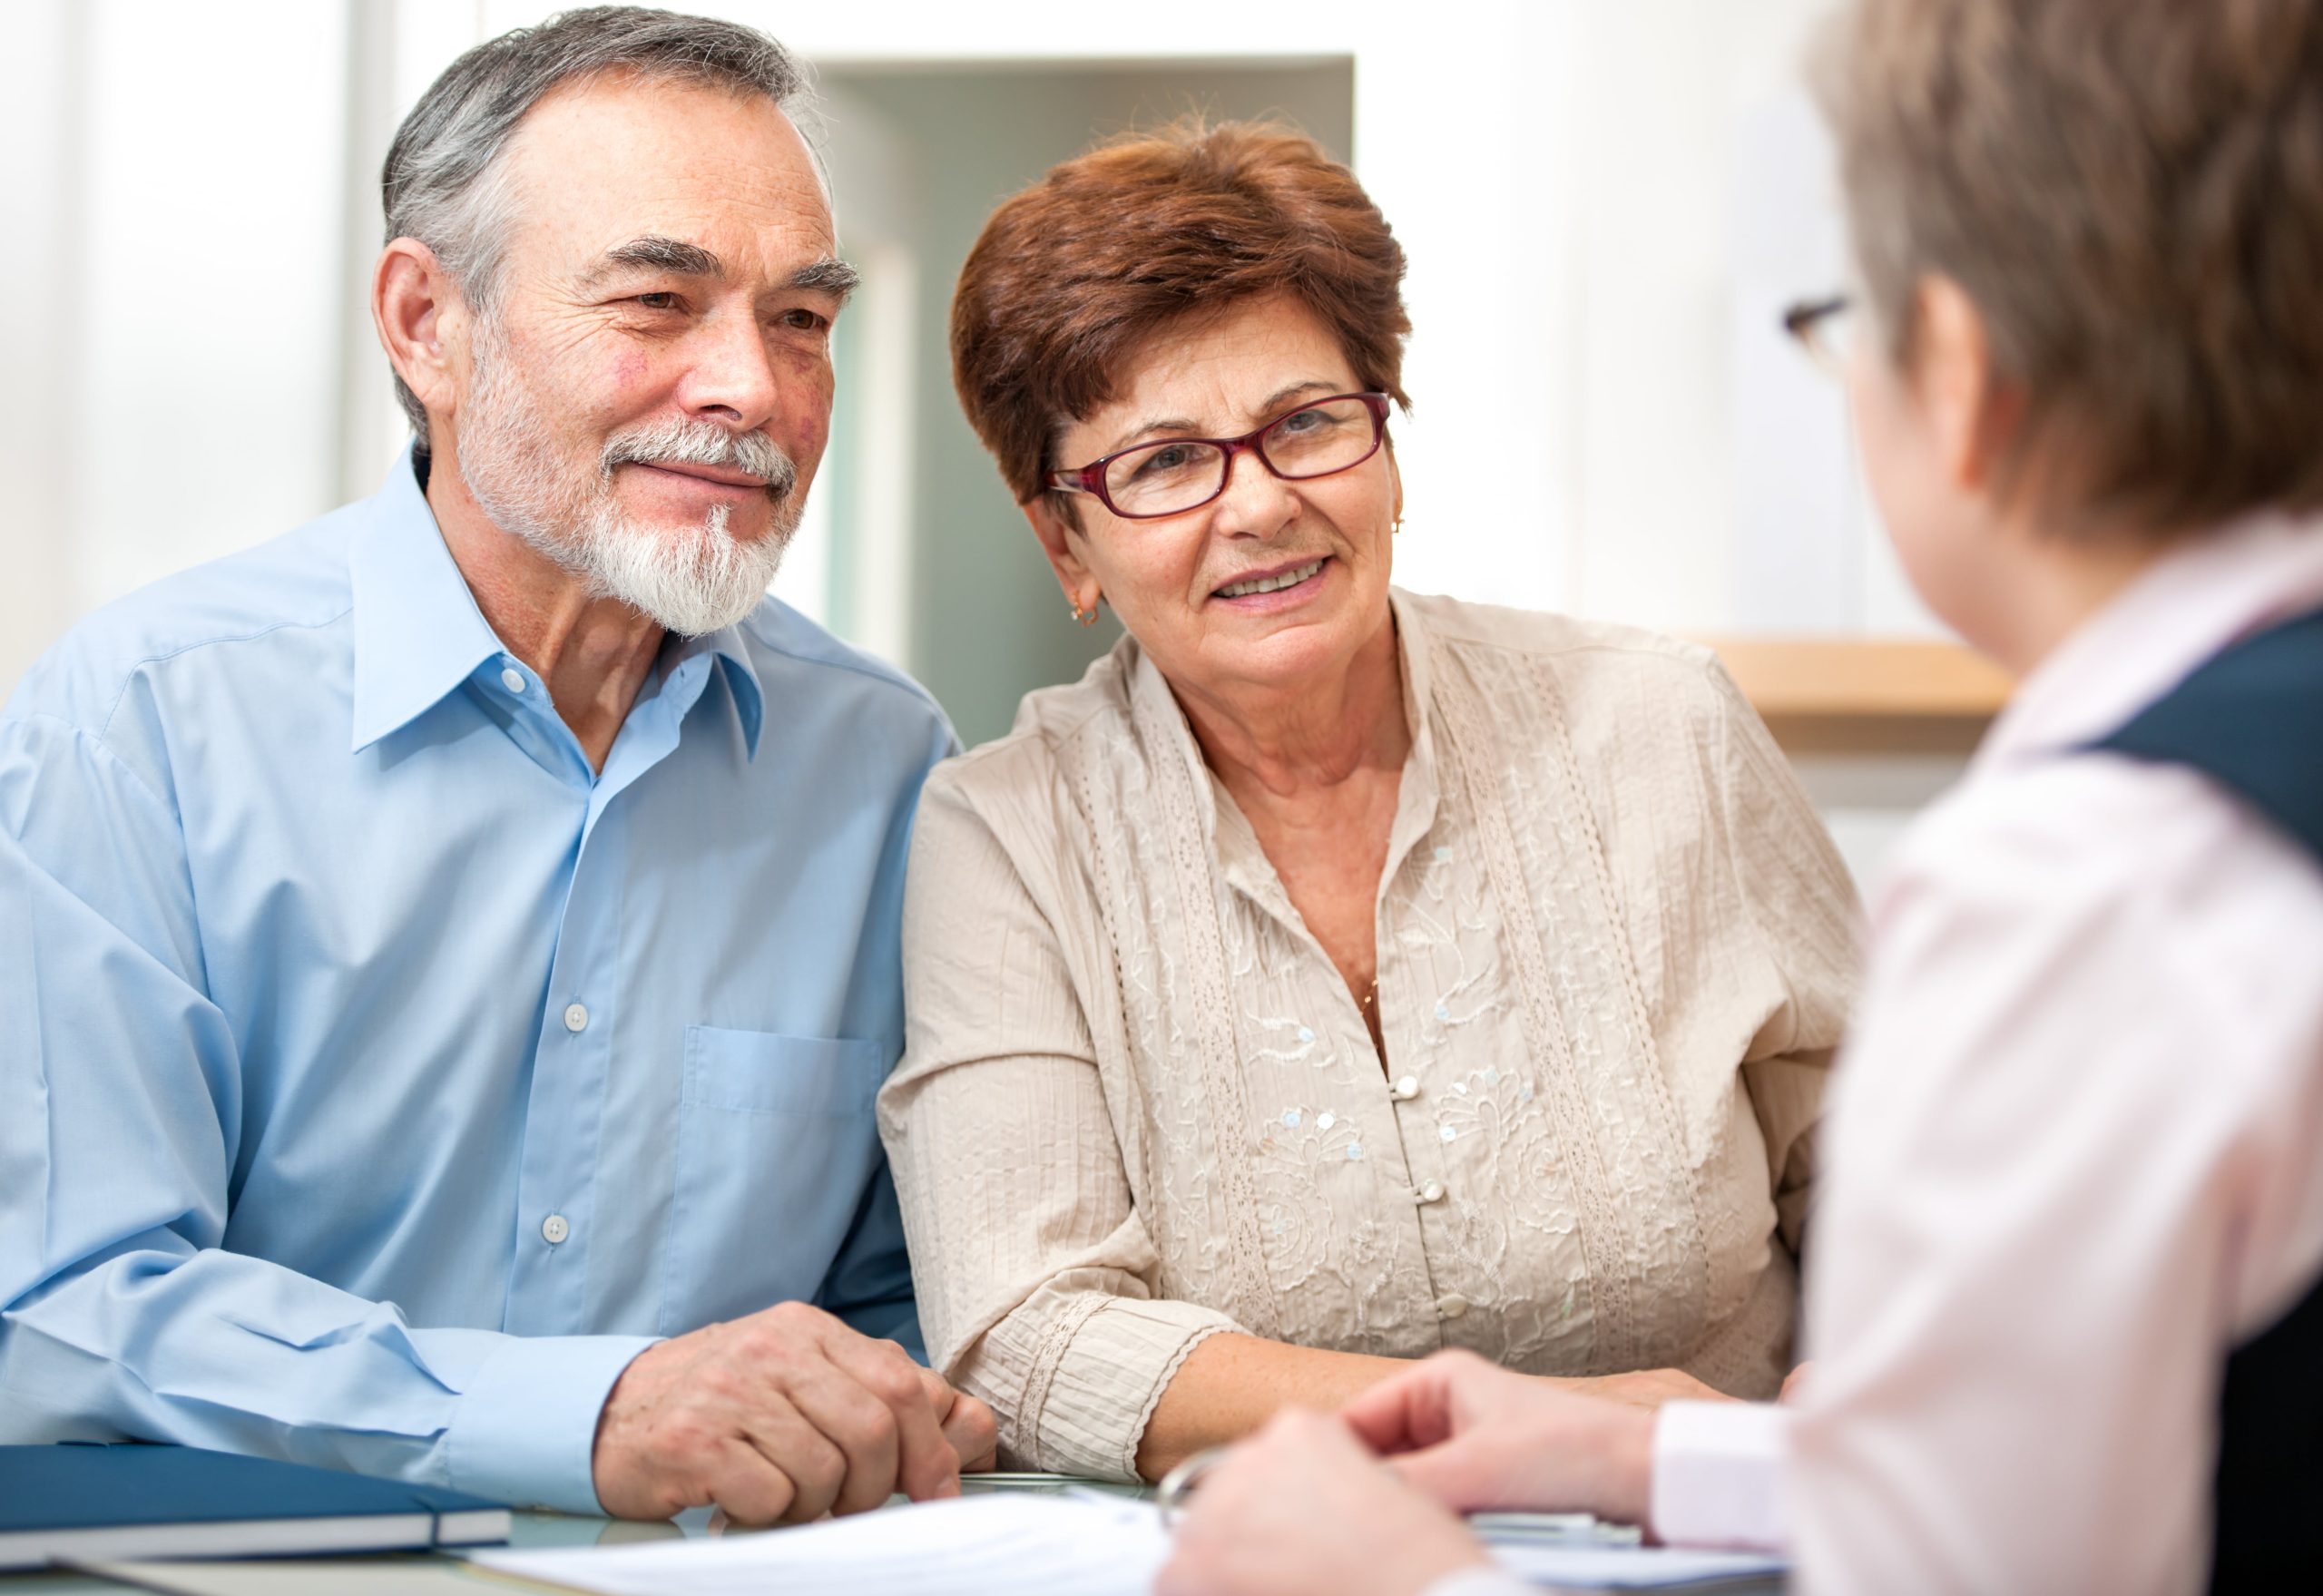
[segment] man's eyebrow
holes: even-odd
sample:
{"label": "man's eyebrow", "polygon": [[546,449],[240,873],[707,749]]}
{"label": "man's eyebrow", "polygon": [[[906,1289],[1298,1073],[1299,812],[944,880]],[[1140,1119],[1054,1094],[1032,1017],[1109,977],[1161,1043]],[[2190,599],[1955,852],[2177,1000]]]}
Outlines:
{"label": "man's eyebrow", "polygon": [[587,275],[593,282],[623,269],[645,269],[691,277],[715,277],[722,274],[723,265],[713,252],[699,245],[661,235],[642,236],[606,250]]}
{"label": "man's eyebrow", "polygon": [[825,293],[843,303],[861,283],[861,272],[852,265],[834,256],[826,256],[797,269],[788,279],[786,286],[790,289]]}

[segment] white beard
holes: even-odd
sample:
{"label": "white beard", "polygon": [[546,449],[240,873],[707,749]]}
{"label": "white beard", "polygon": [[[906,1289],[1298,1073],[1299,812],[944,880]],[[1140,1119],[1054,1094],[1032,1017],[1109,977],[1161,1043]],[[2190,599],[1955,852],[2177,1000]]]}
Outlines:
{"label": "white beard", "polygon": [[[579,478],[558,458],[536,398],[523,380],[503,338],[488,326],[478,330],[475,387],[457,436],[458,467],[473,497],[492,521],[587,583],[591,595],[628,602],[671,632],[691,638],[740,622],[765,594],[804,510],[793,462],[762,433],[737,433],[710,422],[671,417],[615,434],[606,441],[596,474]],[[729,506],[717,504],[696,527],[671,534],[639,524],[625,514],[612,490],[613,469],[625,462],[664,462],[718,465],[745,471],[767,482],[775,505],[767,534],[746,543],[728,532]]]}

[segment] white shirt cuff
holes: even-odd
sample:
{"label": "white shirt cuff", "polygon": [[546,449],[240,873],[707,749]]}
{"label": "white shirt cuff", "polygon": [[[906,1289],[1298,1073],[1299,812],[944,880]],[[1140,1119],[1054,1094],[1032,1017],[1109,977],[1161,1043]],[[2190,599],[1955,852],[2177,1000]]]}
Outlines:
{"label": "white shirt cuff", "polygon": [[1653,1532],[1667,1544],[1786,1552],[1789,1535],[1787,1493],[1789,1414],[1774,1404],[1674,1402],[1665,1403],[1659,1411],[1654,1437],[1651,1512]]}
{"label": "white shirt cuff", "polygon": [[1503,1569],[1491,1565],[1480,1564],[1462,1569],[1443,1577],[1426,1588],[1421,1596],[1537,1596],[1538,1587]]}
{"label": "white shirt cuff", "polygon": [[494,1350],[463,1393],[446,1439],[450,1486],[517,1507],[542,1506],[564,1513],[594,1516],[602,1512],[593,1486],[593,1456],[598,1417],[610,1391],[630,1362],[656,1339],[638,1337],[510,1337]]}

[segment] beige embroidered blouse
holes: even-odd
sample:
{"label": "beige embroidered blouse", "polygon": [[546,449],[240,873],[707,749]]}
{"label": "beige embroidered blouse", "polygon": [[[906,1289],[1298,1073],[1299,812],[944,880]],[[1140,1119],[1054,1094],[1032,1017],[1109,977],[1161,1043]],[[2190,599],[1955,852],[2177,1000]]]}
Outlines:
{"label": "beige embroidered blouse", "polygon": [[1394,601],[1412,731],[1377,914],[1385,1072],[1355,1001],[1291,904],[1246,820],[1209,771],[1166,681],[1127,638],[1075,684],[1028,695],[1013,732],[936,770],[916,818],[905,915],[907,1052],[879,1105],[911,1246],[923,1327],[936,1366],[996,1410],[1004,1464],[1130,1479],[1147,1418],[1189,1350],[1220,1329],[1359,1353],[1415,1356],[1457,1346],[1531,1373],[1577,1375],[1676,1365],[1739,1396],[1772,1395],[1788,1363],[1813,1120],[1853,990],[1857,909],[1845,869],[1762,725],[1705,651],[1634,631],[1397,592]]}

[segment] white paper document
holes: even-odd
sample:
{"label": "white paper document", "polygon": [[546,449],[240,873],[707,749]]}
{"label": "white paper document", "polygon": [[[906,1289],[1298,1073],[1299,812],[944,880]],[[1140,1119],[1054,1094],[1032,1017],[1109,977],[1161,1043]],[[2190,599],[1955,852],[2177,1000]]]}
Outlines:
{"label": "white paper document", "polygon": [[[842,1592],[847,1596],[1144,1596],[1169,1552],[1169,1536],[1157,1510],[1148,1503],[1093,1496],[987,1494],[878,1512],[812,1526],[718,1538],[546,1552],[495,1551],[471,1556],[478,1567],[601,1596],[783,1596]],[[1495,1545],[1495,1555],[1514,1572],[1535,1582],[1602,1589],[1643,1589],[1778,1572],[1780,1563],[1760,1557],[1588,1544]]]}
{"label": "white paper document", "polygon": [[495,1552],[471,1557],[478,1566],[606,1596],[1144,1596],[1167,1554],[1167,1535],[1155,1508],[1141,1502],[1047,1495],[989,1494],[879,1511],[809,1526],[705,1540],[663,1541],[609,1548],[534,1552]]}

